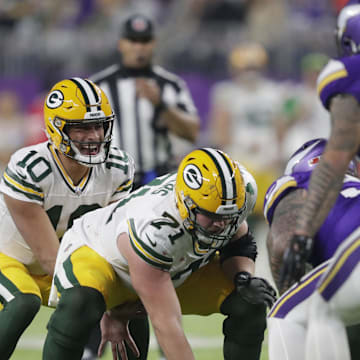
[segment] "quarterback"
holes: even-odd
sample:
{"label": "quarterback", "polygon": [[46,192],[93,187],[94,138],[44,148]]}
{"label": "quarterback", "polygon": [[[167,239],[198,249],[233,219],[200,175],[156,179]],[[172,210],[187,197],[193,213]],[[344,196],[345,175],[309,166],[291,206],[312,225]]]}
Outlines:
{"label": "quarterback", "polygon": [[167,359],[195,359],[182,329],[181,314],[207,315],[220,312],[227,316],[224,323],[224,358],[229,359],[259,359],[265,326],[265,309],[274,302],[275,292],[265,279],[253,277],[257,251],[255,242],[249,231],[246,219],[254,207],[257,194],[256,184],[252,176],[242,167],[221,151],[210,148],[203,148],[190,152],[180,163],[177,173],[171,173],[158,178],[130,194],[126,198],[104,208],[90,212],[80,219],[66,232],[60,247],[55,267],[54,282],[57,291],[53,291],[49,301],[55,304],[60,294],[59,303],[48,324],[48,331],[42,359],[80,359],[83,347],[89,335],[89,330],[102,316],[107,309],[109,317],[114,316],[117,307],[141,300],[153,326],[157,339]]}
{"label": "quarterback", "polygon": [[109,204],[124,197],[131,189],[134,175],[133,159],[126,153],[110,146],[114,117],[112,109],[104,92],[89,80],[78,78],[70,78],[59,82],[53,86],[46,98],[44,105],[44,117],[48,141],[18,150],[11,157],[0,183],[0,326],[0,359],[9,359],[22,333],[31,322],[42,304],[47,305],[59,242],[65,232],[73,223],[74,219],[89,211]]}

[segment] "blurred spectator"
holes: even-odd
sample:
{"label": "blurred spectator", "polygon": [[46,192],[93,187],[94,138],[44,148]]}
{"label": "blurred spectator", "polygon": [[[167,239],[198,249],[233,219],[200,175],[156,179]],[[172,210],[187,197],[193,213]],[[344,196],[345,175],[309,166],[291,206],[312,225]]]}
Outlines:
{"label": "blurred spectator", "polygon": [[271,183],[278,172],[279,160],[279,151],[278,132],[280,110],[283,100],[282,88],[279,84],[265,77],[264,72],[268,62],[268,56],[266,50],[259,44],[253,43],[239,45],[232,50],[229,56],[229,64],[231,75],[230,79],[216,84],[212,90],[212,105],[210,123],[210,135],[212,143],[217,147],[224,149],[231,156],[245,165],[254,176],[258,185],[258,200],[253,213],[262,219],[262,202],[267,188]]}
{"label": "blurred spectator", "polygon": [[22,1],[2,0],[0,3],[0,29],[6,28],[11,29],[16,26],[19,20],[28,15],[32,13],[34,7],[31,1],[25,0],[27,1]]}
{"label": "blurred spectator", "polygon": [[27,146],[36,144],[47,140],[44,122],[43,110],[43,106],[45,99],[46,93],[38,94],[28,107],[26,114],[27,121],[26,119],[27,124],[25,136],[25,145]]}
{"label": "blurred spectator", "polygon": [[19,97],[15,92],[9,91],[0,91],[0,125],[1,129],[0,134],[0,173],[2,174],[12,154],[18,149],[24,145],[24,140],[25,130],[27,125],[24,120],[24,115],[22,111]]}
{"label": "blurred spectator", "polygon": [[289,86],[288,97],[284,104],[284,111],[285,121],[281,123],[287,128],[283,130],[282,151],[282,155],[285,163],[294,151],[300,147],[303,143],[312,138],[327,138],[330,133],[330,123],[329,114],[322,105],[317,94],[316,83],[318,75],[329,59],[325,54],[319,53],[311,53],[304,56],[301,60],[301,82],[294,86]]}

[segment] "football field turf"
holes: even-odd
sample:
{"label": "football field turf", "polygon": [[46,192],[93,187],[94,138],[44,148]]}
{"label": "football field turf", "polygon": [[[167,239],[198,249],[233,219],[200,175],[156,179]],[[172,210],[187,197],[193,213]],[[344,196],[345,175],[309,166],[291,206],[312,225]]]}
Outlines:
{"label": "football field turf", "polygon": [[[221,334],[223,316],[219,315],[213,315],[208,317],[190,316],[184,316],[183,321],[186,334],[192,346],[197,360],[218,360],[223,359],[222,352],[222,332]],[[33,322],[23,335],[11,359],[12,360],[41,360],[41,350],[46,334],[46,325],[52,310],[43,307]],[[155,340],[154,342],[152,337],[150,345],[151,349],[147,360],[158,360],[159,358]],[[267,343],[265,339],[261,360],[267,360]],[[112,359],[109,347],[102,359],[107,360]]]}

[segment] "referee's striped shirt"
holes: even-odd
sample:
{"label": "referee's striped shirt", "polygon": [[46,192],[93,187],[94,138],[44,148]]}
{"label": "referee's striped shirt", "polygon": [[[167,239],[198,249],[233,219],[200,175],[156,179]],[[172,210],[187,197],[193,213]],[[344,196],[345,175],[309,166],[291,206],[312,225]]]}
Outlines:
{"label": "referee's striped shirt", "polygon": [[89,78],[96,83],[104,90],[107,95],[116,115],[116,122],[114,128],[113,144],[130,153],[135,158],[137,177],[144,177],[147,173],[154,172],[159,176],[175,168],[172,148],[167,128],[156,125],[160,114],[148,99],[137,97],[135,89],[135,79],[139,77],[150,78],[157,82],[160,87],[163,101],[168,105],[177,107],[191,114],[197,113],[189,91],[184,81],[176,75],[169,72],[159,66],[153,66],[142,69],[130,69],[116,63]]}

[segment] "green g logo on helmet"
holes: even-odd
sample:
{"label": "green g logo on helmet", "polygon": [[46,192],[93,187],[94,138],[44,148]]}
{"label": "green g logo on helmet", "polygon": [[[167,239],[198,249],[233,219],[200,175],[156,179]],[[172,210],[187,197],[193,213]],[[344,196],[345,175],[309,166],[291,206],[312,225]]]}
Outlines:
{"label": "green g logo on helmet", "polygon": [[[102,89],[89,80],[76,77],[60,81],[53,86],[46,98],[44,106],[44,118],[46,130],[49,140],[58,151],[84,165],[91,166],[105,162],[107,158],[111,143],[114,115],[108,99]],[[83,126],[101,124],[104,130],[104,140],[94,143],[86,142],[80,144],[87,146],[97,146],[99,150],[96,154],[82,154],[80,150],[68,135],[67,131],[69,127],[73,125]]]}

